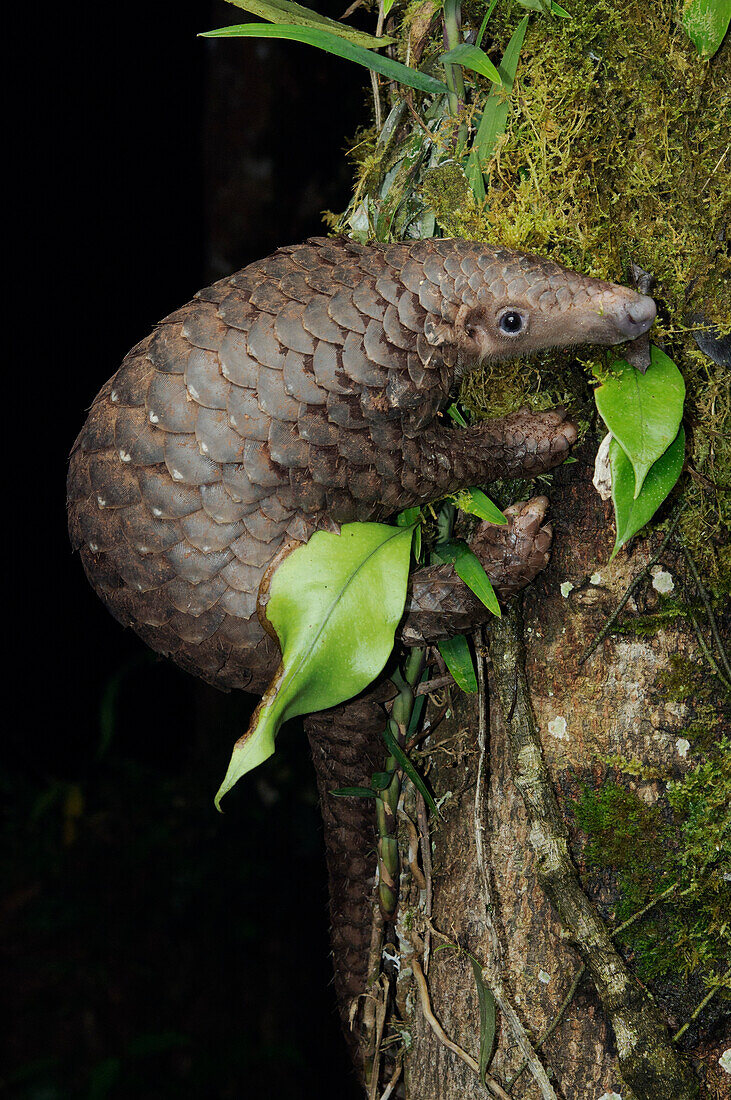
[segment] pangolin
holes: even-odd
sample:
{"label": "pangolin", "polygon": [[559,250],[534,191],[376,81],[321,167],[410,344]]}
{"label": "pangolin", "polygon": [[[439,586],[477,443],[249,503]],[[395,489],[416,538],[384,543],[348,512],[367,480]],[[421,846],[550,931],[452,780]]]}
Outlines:
{"label": "pangolin", "polygon": [[[464,430],[452,430],[439,416],[463,371],[487,357],[514,357],[554,346],[621,343],[644,335],[655,318],[654,300],[631,289],[580,275],[548,260],[473,241],[437,239],[368,247],[347,240],[316,238],[278,251],[199,292],[192,301],[161,321],[129,354],[97,396],[71,454],[68,484],[70,534],[92,585],[113,614],[154,648],[213,685],[262,693],[278,662],[278,649],[257,618],[257,593],[264,571],[285,542],[352,520],[385,520],[401,509],[500,477],[539,475],[562,461],[577,433],[563,410],[534,414],[523,411]],[[378,700],[373,696],[308,721],[326,826],[337,989],[342,1010],[362,986],[369,904],[362,880],[373,872],[367,805],[327,798],[328,790],[381,769]],[[484,525],[473,544],[502,597],[526,583],[545,563],[550,542],[543,497],[511,509],[505,529]],[[414,574],[401,635],[409,645],[464,631],[487,614],[447,565]]]}

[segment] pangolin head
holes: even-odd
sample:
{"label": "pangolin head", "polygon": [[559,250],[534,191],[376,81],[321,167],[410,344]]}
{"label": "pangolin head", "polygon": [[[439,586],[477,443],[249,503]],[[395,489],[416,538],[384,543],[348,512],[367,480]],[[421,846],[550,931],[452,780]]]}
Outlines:
{"label": "pangolin head", "polygon": [[547,348],[586,344],[611,346],[638,339],[650,329],[656,316],[656,306],[652,298],[627,287],[584,276],[544,258],[491,246],[459,242],[468,251],[461,261],[470,260],[476,268],[462,286],[461,303],[452,322],[452,340],[442,333],[443,342],[455,344],[466,361],[523,356]]}

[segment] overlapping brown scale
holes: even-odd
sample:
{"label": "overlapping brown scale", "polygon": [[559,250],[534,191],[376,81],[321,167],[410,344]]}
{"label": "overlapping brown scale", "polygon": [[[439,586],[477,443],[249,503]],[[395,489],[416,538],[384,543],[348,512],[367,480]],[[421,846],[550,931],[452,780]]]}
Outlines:
{"label": "overlapping brown scale", "polygon": [[232,585],[224,570],[221,575],[227,585],[227,589],[220,599],[219,604],[226,612],[228,616],[243,619],[249,619],[256,615],[257,589],[245,590],[238,589]]}
{"label": "overlapping brown scale", "polygon": [[124,361],[120,369],[114,377],[110,391],[109,398],[112,403],[122,407],[138,407],[144,405],[147,387],[155,372],[155,368],[149,360],[143,356],[137,356]]}
{"label": "overlapping brown scale", "polygon": [[244,529],[243,523],[239,521],[222,525],[213,519],[202,509],[180,520],[178,525],[188,542],[197,549],[205,552],[227,550],[233,541],[240,536]]}
{"label": "overlapping brown scale", "polygon": [[267,486],[258,483],[252,482],[245,468],[243,464],[225,464],[221,469],[221,479],[224,486],[244,505],[247,511],[250,504],[256,504],[260,499],[269,494],[270,490]]}
{"label": "overlapping brown scale", "polygon": [[320,268],[322,262],[320,249],[317,245],[311,246],[309,242],[298,246],[292,247],[289,253],[293,262],[305,270],[316,270]]}
{"label": "overlapping brown scale", "polygon": [[409,292],[405,292],[401,296],[398,303],[398,314],[401,324],[408,330],[415,334],[423,333],[425,317],[424,311],[417,296]]}
{"label": "overlapping brown scale", "polygon": [[250,303],[258,310],[275,315],[286,303],[288,299],[287,295],[283,293],[279,283],[271,279],[264,279],[252,292],[249,297]]}
{"label": "overlapping brown scale", "polygon": [[200,506],[200,496],[197,489],[173,482],[167,469],[163,466],[153,469],[136,471],[142,498],[155,518],[177,519],[196,511]]}
{"label": "overlapping brown scale", "polygon": [[244,448],[243,465],[249,479],[253,485],[267,488],[279,485],[286,481],[286,472],[272,462],[268,449],[267,443],[254,440],[246,440]]}
{"label": "overlapping brown scale", "polygon": [[307,468],[309,459],[309,445],[298,434],[295,424],[275,419],[271,422],[268,439],[269,453],[274,462],[285,468],[294,468],[298,467]]}
{"label": "overlapping brown scale", "polygon": [[255,391],[232,386],[228,398],[227,413],[230,424],[241,437],[265,441],[268,437],[270,417],[260,408]]}
{"label": "overlapping brown scale", "polygon": [[116,408],[106,401],[95,401],[90,410],[86,423],[82,442],[83,450],[87,453],[99,452],[111,449],[115,446],[115,422],[120,413],[130,412],[134,410],[120,409]]}
{"label": "overlapping brown scale", "polygon": [[276,318],[268,314],[258,314],[247,333],[246,342],[249,356],[257,360],[260,365],[279,370],[283,369],[286,347],[282,347],[275,331]]}
{"label": "overlapping brown scale", "polygon": [[171,572],[170,580],[175,576],[180,577],[192,584],[196,584],[206,581],[212,581],[225,567],[232,557],[230,550],[203,552],[184,541],[175,546],[165,553],[164,558],[169,564]]}
{"label": "overlapping brown scale", "polygon": [[240,433],[231,426],[227,411],[219,409],[201,408],[196,418],[195,435],[201,453],[216,463],[237,463],[242,461],[244,441]]}
{"label": "overlapping brown scale", "polygon": [[249,355],[246,334],[235,329],[231,329],[227,333],[222,342],[218,355],[221,371],[225,378],[237,386],[255,390],[258,383],[259,362]]}
{"label": "overlapping brown scale", "polygon": [[[149,339],[145,353],[147,358],[156,370],[167,373],[182,373],[190,346],[183,336],[180,325],[161,325],[154,329]],[[189,312],[190,306],[185,309]]]}
{"label": "overlapping brown scale", "polygon": [[232,292],[223,299],[217,308],[217,315],[228,328],[243,332],[247,332],[260,314],[247,298],[242,297],[240,292]]}
{"label": "overlapping brown scale", "polygon": [[167,626],[175,610],[168,597],[168,583],[159,589],[153,589],[147,592],[133,591],[129,589],[122,590],[127,599],[121,598],[117,607],[124,612],[128,622],[133,623],[135,620],[148,627],[158,628]]}
{"label": "overlapping brown scale", "polygon": [[279,493],[275,492],[261,501],[260,508],[263,514],[267,516],[275,522],[288,521],[292,514],[292,508],[284,503],[280,498]]}
{"label": "overlapping brown scale", "polygon": [[213,303],[217,305],[229,294],[231,285],[231,277],[227,276],[208,286],[200,290],[194,295],[194,299]]}
{"label": "overlapping brown scale", "polygon": [[196,646],[214,635],[226,616],[225,610],[215,605],[207,611],[201,612],[197,617],[186,613],[176,612],[171,616],[169,623],[170,628],[185,642]]}
{"label": "overlapping brown scale", "polygon": [[[221,575],[228,585],[237,591],[253,594],[257,593],[261,577],[261,568],[245,564],[237,558],[233,557],[231,561],[227,563],[221,571]],[[222,601],[221,606],[226,609],[226,603]]]}
{"label": "overlapping brown scale", "polygon": [[121,508],[137,503],[141,498],[139,483],[133,470],[127,465],[122,463],[115,452],[105,452],[92,454],[89,458],[89,470],[91,487],[99,508]]}
{"label": "overlapping brown scale", "polygon": [[141,501],[137,504],[121,510],[119,520],[125,537],[132,547],[142,556],[155,555],[163,552],[180,542],[183,536],[178,522],[153,517],[145,503]]}
{"label": "overlapping brown scale", "polygon": [[[289,472],[289,476],[292,501],[293,505],[308,514],[321,512],[325,506],[326,500],[324,487],[316,482],[309,471],[296,469]],[[285,494],[279,492],[280,499],[286,499]]]}
{"label": "overlapping brown scale", "polygon": [[367,430],[357,431],[352,429],[342,434],[338,444],[338,454],[353,466],[370,466],[375,467],[376,455],[376,449]]}
{"label": "overlapping brown scale", "polygon": [[200,498],[203,509],[214,520],[219,523],[230,523],[238,521],[244,513],[246,506],[232,495],[223,483],[219,482],[211,485],[200,486]]}
{"label": "overlapping brown scale", "polygon": [[181,613],[197,616],[207,611],[218,603],[227,588],[226,581],[218,575],[211,580],[193,585],[179,577],[169,582],[165,587],[165,593],[173,607]]}
{"label": "overlapping brown scale", "polygon": [[336,447],[341,429],[328,418],[327,411],[321,406],[302,406],[300,412],[297,423],[300,437],[306,441],[318,447]]}
{"label": "overlapping brown scale", "polygon": [[121,461],[130,463],[135,467],[156,465],[164,461],[164,438],[150,423],[145,408],[120,408],[114,422],[114,435],[113,444]]}
{"label": "overlapping brown scale", "polygon": [[183,375],[177,374],[167,374],[155,371],[149,385],[145,406],[149,423],[169,433],[189,433],[194,430],[196,413],[196,407],[189,399]]}
{"label": "overlapping brown scale", "polygon": [[259,381],[257,398],[260,409],[271,418],[277,421],[281,420],[293,422],[297,420],[301,407],[301,403],[289,396],[286,391],[282,371],[276,370],[262,369],[259,374]]}
{"label": "overlapping brown scale", "polygon": [[94,554],[109,552],[118,546],[123,536],[122,518],[126,510],[101,509],[93,502],[89,508],[79,509],[75,512],[76,522],[76,529],[73,534],[72,541],[76,549],[83,541],[87,545],[90,551]]}
{"label": "overlapping brown scale", "polygon": [[220,640],[238,650],[253,648],[261,639],[261,627],[257,617],[245,618],[226,615],[218,630],[218,636]]}
{"label": "overlapping brown scale", "polygon": [[211,409],[225,409],[230,383],[222,374],[218,355],[214,352],[195,349],[188,356],[184,376],[188,394],[198,404]]}
{"label": "overlapping brown scale", "polygon": [[338,453],[337,448],[333,447],[312,447],[310,453],[310,463],[309,470],[312,480],[320,486],[336,485],[343,488],[347,483],[348,472]]}
{"label": "overlapping brown scale", "polygon": [[[175,577],[178,571],[176,566],[171,563],[165,554],[143,557],[135,553],[123,552],[120,547],[113,556],[115,568],[124,581],[134,589],[140,592],[149,592],[160,588]],[[166,553],[175,554],[177,546]]]}
{"label": "overlapping brown scale", "polygon": [[333,295],[329,302],[328,312],[335,323],[348,333],[364,333],[367,325],[367,320],[354,305],[350,290],[343,290]]}
{"label": "overlapping brown scale", "polygon": [[311,297],[311,290],[303,270],[293,269],[284,276],[279,279],[278,285],[285,299],[282,305],[282,309],[286,304],[287,300],[294,300],[306,305]]}
{"label": "overlapping brown scale", "polygon": [[385,311],[382,324],[384,336],[391,345],[402,350],[409,350],[414,344],[414,332],[403,325],[400,320],[397,306],[390,303]]}
{"label": "overlapping brown scale", "polygon": [[353,292],[353,303],[362,315],[378,322],[382,321],[387,304],[376,292],[374,282],[368,279],[362,281]]}
{"label": "overlapping brown scale", "polygon": [[285,360],[283,371],[283,384],[286,393],[299,403],[310,404],[324,403],[326,395],[316,382],[312,365],[312,357],[306,357],[299,353],[292,351],[288,351]]}
{"label": "overlapping brown scale", "polygon": [[219,481],[221,477],[221,467],[202,453],[194,436],[166,433],[165,442],[165,464],[173,481],[180,482],[190,486],[198,486]]}
{"label": "overlapping brown scale", "polygon": [[305,307],[301,302],[291,301],[284,306],[275,319],[275,330],[277,338],[282,346],[305,355],[312,355],[315,347],[314,341],[309,331],[305,328],[303,319]]}
{"label": "overlapping brown scale", "polygon": [[347,333],[342,327],[334,322],[329,312],[329,299],[322,295],[313,296],[310,291],[310,298],[302,315],[302,323],[306,330],[317,340],[323,340],[338,345],[342,345],[346,338]]}
{"label": "overlapping brown scale", "polygon": [[330,393],[350,395],[358,391],[354,382],[345,372],[342,359],[342,348],[321,340],[317,345],[311,360],[313,374],[319,387]]}
{"label": "overlapping brown scale", "polygon": [[384,387],[387,377],[386,370],[370,360],[366,352],[362,341],[355,332],[350,332],[343,347],[341,355],[342,367],[346,375],[355,382],[362,386],[380,388]]}
{"label": "overlapping brown scale", "polygon": [[422,264],[413,258],[409,258],[404,264],[400,272],[400,280],[407,289],[418,298],[420,288],[425,280],[425,277]]}
{"label": "overlapping brown scale", "polygon": [[218,315],[216,307],[210,303],[200,302],[196,308],[191,310],[188,317],[182,326],[182,333],[194,347],[206,350],[217,350],[226,332],[226,327]]}
{"label": "overlapping brown scale", "polygon": [[363,414],[360,403],[357,397],[343,398],[330,393],[327,403],[327,415],[330,422],[337,425],[345,431],[350,432],[355,432],[368,426]]}
{"label": "overlapping brown scale", "polygon": [[269,562],[283,539],[283,534],[263,541],[255,538],[247,531],[230,544],[230,548],[237,559],[244,564],[263,569]]}

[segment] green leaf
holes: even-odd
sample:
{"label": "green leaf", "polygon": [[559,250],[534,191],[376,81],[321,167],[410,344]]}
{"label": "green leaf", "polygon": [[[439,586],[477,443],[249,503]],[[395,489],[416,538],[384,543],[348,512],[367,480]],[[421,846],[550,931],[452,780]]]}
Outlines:
{"label": "green leaf", "polygon": [[638,497],[647,473],[652,465],[667,449],[677,435],[682,417],[685,388],[683,377],[674,362],[658,348],[653,346],[651,350],[651,364],[644,375],[622,359],[612,364],[612,371],[618,372],[605,379],[595,391],[596,406],[606,425],[632,464],[635,476],[634,497]]}
{"label": "green leaf", "polygon": [[200,37],[246,37],[287,39],[308,44],[361,65],[392,80],[430,94],[441,94],[447,90],[444,83],[426,74],[356,45],[332,33],[307,26],[259,24],[255,23],[228,27],[202,33]]}
{"label": "green leaf", "polygon": [[324,16],[315,11],[288,0],[226,0],[230,3],[256,16],[275,24],[282,24],[308,26],[328,31],[364,48],[378,48],[396,42],[394,37],[377,37],[353,28]]}
{"label": "green leaf", "polygon": [[683,12],[682,22],[686,32],[702,56],[707,59],[712,57],[720,46],[728,30],[731,19],[731,0],[688,0]]}
{"label": "green leaf", "polygon": [[495,1040],[496,1028],[496,1002],[491,990],[484,980],[482,967],[477,960],[470,956],[474,976],[477,988],[480,1019],[479,1081],[485,1087],[485,1077],[492,1058]]}
{"label": "green leaf", "polygon": [[399,513],[396,518],[397,525],[401,527],[412,526],[421,518],[421,509],[418,505],[404,510]]}
{"label": "green leaf", "polygon": [[434,816],[440,817],[439,810],[423,778],[418,771],[399,743],[391,728],[392,718],[383,730],[383,738],[390,753],[394,757],[402,771],[408,776],[414,786],[421,794]]}
{"label": "green leaf", "polygon": [[480,124],[469,156],[466,173],[476,197],[480,198],[479,189],[484,196],[483,174],[496,146],[497,140],[506,130],[511,96],[515,79],[519,57],[530,16],[526,15],[519,23],[509,42],[498,70],[503,85],[493,89],[487,97]]}
{"label": "green leaf", "polygon": [[500,75],[497,69],[481,48],[468,43],[461,43],[439,57],[443,64],[457,64],[478,73],[498,85],[502,83]]}
{"label": "green leaf", "polygon": [[467,640],[462,634],[454,637],[441,640],[438,644],[438,648],[450,673],[459,687],[468,694],[477,692],[478,688],[475,670]]}
{"label": "green leaf", "polygon": [[488,577],[482,564],[474,553],[468,546],[460,550],[455,562],[455,570],[460,578],[472,591],[484,605],[490,611],[497,617],[501,617],[501,610],[493,586]]}
{"label": "green leaf", "polygon": [[465,419],[456,404],[452,403],[447,408],[447,412],[451,419],[455,421],[460,426],[465,428],[469,427]]}
{"label": "green leaf", "polygon": [[393,778],[393,774],[392,770],[387,772],[377,772],[372,775],[371,780],[372,788],[377,791],[381,791],[388,788]]}
{"label": "green leaf", "polygon": [[329,792],[332,796],[339,797],[356,797],[379,798],[378,793],[371,788],[358,786],[337,789]]}
{"label": "green leaf", "polygon": [[480,47],[489,20],[498,0],[492,0],[483,18],[475,43],[479,47]]}
{"label": "green leaf", "polygon": [[544,13],[558,16],[562,18],[571,18],[570,13],[553,0],[535,0],[518,0],[518,3],[524,8]]}
{"label": "green leaf", "polygon": [[282,651],[281,664],[253,716],[248,731],[236,742],[226,775],[216,797],[216,805],[241,777],[273,754],[275,737],[282,723],[294,716],[331,707],[359,693],[381,672],[393,647],[394,633],[404,609],[413,528],[398,528],[376,523],[344,524],[339,535],[318,530],[306,545],[296,548],[279,566],[271,578],[265,612],[278,637]]}
{"label": "green leaf", "polygon": [[500,509],[480,489],[472,488],[456,493],[452,498],[457,507],[466,513],[475,515],[488,522],[498,525],[505,525],[508,521]]}
{"label": "green leaf", "polygon": [[458,539],[438,543],[434,548],[433,555],[443,562],[453,562],[456,573],[490,611],[498,617],[501,617],[501,610],[491,582],[478,558],[465,542]]}
{"label": "green leaf", "polygon": [[393,6],[395,0],[383,0],[383,9],[384,17],[389,14],[390,11]]}
{"label": "green leaf", "polygon": [[627,541],[651,520],[657,510],[666,498],[679,478],[683,465],[685,445],[685,435],[682,424],[676,438],[668,449],[652,466],[646,476],[639,496],[635,499],[633,495],[635,477],[632,465],[615,438],[610,441],[609,454],[612,476],[612,497],[614,506],[617,535],[612,558]]}

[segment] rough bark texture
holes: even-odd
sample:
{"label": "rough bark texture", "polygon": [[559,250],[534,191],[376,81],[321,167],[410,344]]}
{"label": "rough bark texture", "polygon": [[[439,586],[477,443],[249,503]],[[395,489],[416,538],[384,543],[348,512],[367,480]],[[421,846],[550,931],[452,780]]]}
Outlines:
{"label": "rough bark texture", "polygon": [[[577,790],[577,780],[604,773],[600,758],[614,751],[678,772],[679,760],[675,743],[686,717],[683,704],[653,702],[653,689],[673,654],[695,654],[695,642],[687,632],[660,633],[651,639],[611,638],[581,669],[576,661],[613,609],[632,575],[647,561],[648,547],[606,566],[611,547],[609,514],[592,487],[587,447],[583,462],[562,475],[553,495],[557,532],[552,564],[524,597],[528,679],[545,763],[560,802]],[[514,782],[495,668],[490,668],[488,849],[506,981],[527,1031],[535,1040],[551,1023],[580,968],[581,958],[564,933],[555,909],[540,883],[524,801]],[[488,962],[489,945],[475,849],[473,816],[478,758],[475,745],[478,720],[476,698],[460,697],[452,721],[439,729],[430,779],[438,796],[444,797],[444,823],[435,828],[433,925],[476,957]],[[615,1091],[625,1099],[632,1095],[618,1069],[615,1038],[591,981],[585,977],[557,1029],[543,1047],[542,1059],[554,1076],[557,1095],[568,1100],[590,1100]],[[414,1041],[407,1060],[407,1096],[413,1100],[439,1100],[486,1095],[473,1073],[436,1039],[414,997],[409,1027]],[[478,1003],[470,962],[451,951],[432,952],[428,976],[433,1009],[449,1036],[476,1058],[479,1047]],[[503,1024],[491,1072],[504,1084],[523,1061]],[[541,1094],[526,1072],[512,1095],[534,1098]],[[638,782],[640,795],[650,803],[658,798],[659,781]],[[723,1073],[712,1072],[708,1095],[722,1095]],[[575,586],[566,599],[559,588],[567,580]],[[601,581],[588,582],[599,571]]]}

